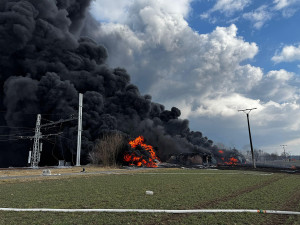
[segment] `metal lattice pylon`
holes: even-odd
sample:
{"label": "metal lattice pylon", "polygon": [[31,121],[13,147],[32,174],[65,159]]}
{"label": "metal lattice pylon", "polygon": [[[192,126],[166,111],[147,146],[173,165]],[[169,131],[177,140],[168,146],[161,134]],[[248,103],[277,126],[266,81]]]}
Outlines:
{"label": "metal lattice pylon", "polygon": [[34,139],[33,150],[31,156],[31,167],[38,167],[38,165],[40,161],[40,145],[39,141],[41,137],[40,127],[41,125],[41,114],[38,114],[37,117],[35,132]]}

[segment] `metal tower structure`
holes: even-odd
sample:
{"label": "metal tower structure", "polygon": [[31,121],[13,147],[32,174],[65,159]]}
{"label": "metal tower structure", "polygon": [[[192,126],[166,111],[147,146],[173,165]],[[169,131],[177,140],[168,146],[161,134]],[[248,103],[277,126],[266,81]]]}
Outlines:
{"label": "metal tower structure", "polygon": [[41,114],[38,114],[37,117],[35,132],[34,139],[33,150],[31,154],[31,167],[35,168],[38,167],[38,163],[40,162],[40,153],[41,155],[40,142],[41,134],[40,130],[41,124]]}
{"label": "metal tower structure", "polygon": [[283,153],[284,159],[286,162],[287,158],[287,155],[285,147],[288,145],[279,145],[282,146],[284,152]]}
{"label": "metal tower structure", "polygon": [[37,119],[35,131],[35,135],[33,136],[18,136],[19,138],[24,139],[34,139],[33,150],[29,152],[28,163],[31,167],[36,168],[37,168],[40,161],[42,149],[42,143],[40,143],[40,139],[62,134],[62,132],[57,133],[53,134],[48,134],[42,135],[42,133],[40,131],[41,128],[49,126],[53,126],[53,125],[74,120],[77,120],[77,117],[72,117],[68,119],[60,120],[55,122],[51,122],[47,124],[41,124],[41,116],[42,115],[38,114]]}

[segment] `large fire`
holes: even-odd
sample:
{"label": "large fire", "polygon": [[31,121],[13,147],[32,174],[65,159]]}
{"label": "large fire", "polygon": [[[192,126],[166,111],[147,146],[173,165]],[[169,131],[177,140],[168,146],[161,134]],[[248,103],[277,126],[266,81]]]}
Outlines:
{"label": "large fire", "polygon": [[[227,158],[227,159],[226,161],[224,155],[222,158],[221,156],[222,163],[226,165],[236,165],[240,164],[240,162],[237,158],[233,157]],[[222,155],[224,154],[224,151],[222,150],[217,151]]]}
{"label": "large fire", "polygon": [[144,138],[143,136],[139,136],[134,140],[130,141],[129,144],[131,148],[136,150],[129,153],[125,153],[124,158],[123,158],[125,162],[129,163],[129,165],[141,166],[152,167],[157,167],[157,162],[158,164],[159,160],[152,146],[144,143]]}
{"label": "large fire", "polygon": [[229,158],[229,161],[225,162],[223,162],[227,165],[237,165],[239,162],[239,160],[233,157]]}

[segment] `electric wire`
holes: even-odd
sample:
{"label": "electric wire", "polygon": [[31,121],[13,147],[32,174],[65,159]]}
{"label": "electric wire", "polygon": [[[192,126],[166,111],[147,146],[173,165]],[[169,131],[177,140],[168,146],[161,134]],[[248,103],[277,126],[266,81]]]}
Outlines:
{"label": "electric wire", "polygon": [[25,139],[17,138],[13,138],[11,139],[4,139],[0,140],[0,142],[4,142],[15,141],[23,140]]}
{"label": "electric wire", "polygon": [[[57,135],[53,136],[55,137],[55,141],[51,151],[52,156],[57,160],[60,160],[55,156],[54,151],[57,141]],[[61,128],[62,124],[61,122],[59,129],[60,132],[61,130]]]}
{"label": "electric wire", "polygon": [[55,145],[55,143],[53,142],[54,141],[46,138],[44,138],[43,141],[45,141],[53,145]]}
{"label": "electric wire", "polygon": [[55,122],[44,118],[42,118],[40,119],[44,120],[48,122],[52,122],[50,123]]}
{"label": "electric wire", "polygon": [[58,136],[65,139],[72,141],[74,140],[71,139],[58,134],[57,136]]}
{"label": "electric wire", "polygon": [[[44,134],[40,133],[41,139],[53,145],[51,152],[52,153],[52,157],[58,160],[54,153],[54,149],[56,148],[57,142],[57,137],[58,137],[71,141],[73,140],[62,135],[60,135],[64,133],[62,132],[61,132],[63,125],[64,122],[71,121],[77,116],[76,113],[74,114],[69,115],[69,119],[65,119],[68,121],[64,121],[64,119],[61,119],[56,122],[44,118],[40,118],[45,121],[46,121],[50,124],[49,125],[45,124],[41,124],[40,128],[43,132],[54,132],[58,129],[59,130],[57,134]],[[31,140],[35,138],[34,133],[36,128],[30,127],[28,127],[0,126],[3,130],[8,129],[12,131],[8,134],[0,134],[0,142],[21,141],[30,139]],[[51,113],[53,114],[40,114],[43,116],[55,116],[66,117],[66,114],[55,114]],[[22,113],[22,115],[38,115],[35,113]],[[61,146],[63,158],[65,158],[63,146]],[[48,138],[52,136],[56,137],[55,138],[54,141]],[[7,111],[0,110],[0,113],[7,113]],[[73,161],[73,153],[71,150],[72,154],[72,163]],[[62,141],[60,139],[60,144],[62,145]],[[30,136],[28,135],[33,134]],[[51,124],[54,123],[56,124]]]}
{"label": "electric wire", "polygon": [[[67,114],[63,113],[23,113],[22,111],[22,115],[35,115],[40,114],[46,116],[46,115],[49,116],[64,116]],[[0,110],[0,113],[7,113],[7,111]]]}
{"label": "electric wire", "polygon": [[33,130],[36,128],[28,127],[20,127],[6,126],[0,126],[0,128],[4,128],[17,129],[28,129]]}
{"label": "electric wire", "polygon": [[16,135],[26,133],[34,133],[34,130],[12,130],[14,131],[6,132],[6,134],[0,134],[0,136],[5,136]]}

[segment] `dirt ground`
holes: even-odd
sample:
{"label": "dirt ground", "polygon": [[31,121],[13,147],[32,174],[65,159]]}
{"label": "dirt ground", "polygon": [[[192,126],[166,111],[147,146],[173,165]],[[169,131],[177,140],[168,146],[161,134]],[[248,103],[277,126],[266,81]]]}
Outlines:
{"label": "dirt ground", "polygon": [[10,168],[0,169],[0,177],[5,177],[10,176],[8,177],[14,176],[12,177],[21,176],[28,176],[43,175],[43,170],[45,170],[49,169],[52,175],[57,174],[61,174],[61,175],[65,174],[76,173],[81,173],[84,167],[86,172],[95,172],[108,171],[106,170],[113,171],[119,171],[122,169],[107,167],[87,166],[80,166],[78,167],[52,167],[32,168]]}

